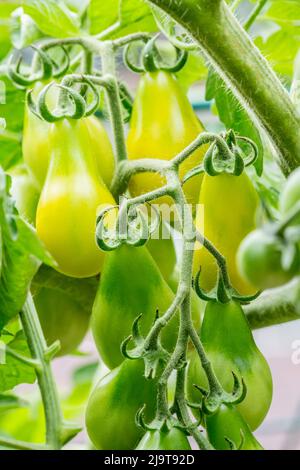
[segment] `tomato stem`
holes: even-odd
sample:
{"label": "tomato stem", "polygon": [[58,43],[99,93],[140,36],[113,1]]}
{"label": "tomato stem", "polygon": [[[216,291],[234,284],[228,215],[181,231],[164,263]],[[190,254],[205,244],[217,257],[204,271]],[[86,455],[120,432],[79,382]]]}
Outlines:
{"label": "tomato stem", "polygon": [[51,368],[51,360],[47,357],[48,347],[46,343],[35,306],[31,294],[29,294],[22,311],[21,310],[20,316],[23,327],[32,356],[34,360],[38,361],[40,366],[35,369],[44,407],[46,423],[46,441],[50,448],[55,449],[59,449],[62,447],[61,436],[63,428],[63,418],[55,380]]}

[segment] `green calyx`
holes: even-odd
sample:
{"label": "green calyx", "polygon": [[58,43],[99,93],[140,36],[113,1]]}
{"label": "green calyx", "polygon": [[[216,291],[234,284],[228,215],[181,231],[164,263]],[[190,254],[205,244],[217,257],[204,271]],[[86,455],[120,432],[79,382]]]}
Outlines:
{"label": "green calyx", "polygon": [[[224,140],[228,146],[220,146],[216,142],[211,145],[206,154],[203,161],[203,168],[206,173],[211,176],[217,176],[223,172],[237,176],[241,175],[246,167],[254,164],[258,156],[258,150],[256,144],[248,138],[237,136],[232,129],[224,135]],[[240,145],[242,143],[250,148],[250,154],[246,155]]]}
{"label": "green calyx", "polygon": [[233,300],[242,303],[248,303],[254,300],[259,296],[261,292],[259,291],[253,295],[246,296],[239,293],[233,288],[228,280],[224,281],[224,275],[220,270],[219,273],[218,280],[216,286],[208,293],[203,290],[200,285],[200,281],[201,269],[197,274],[194,281],[194,287],[195,291],[199,298],[207,302],[216,301],[225,304]]}
{"label": "green calyx", "polygon": [[48,81],[51,77],[58,78],[64,75],[68,70],[70,66],[70,58],[68,52],[64,47],[60,47],[62,54],[62,59],[60,64],[57,64],[47,52],[42,48],[31,46],[34,51],[32,62],[29,67],[24,67],[25,71],[21,70],[23,59],[22,53],[13,54],[10,59],[8,67],[8,74],[10,79],[14,82],[17,87],[26,88],[39,81]]}
{"label": "green calyx", "polygon": [[129,69],[136,73],[143,73],[148,72],[150,73],[158,71],[165,71],[171,73],[179,72],[183,68],[187,61],[188,57],[188,52],[175,47],[176,55],[175,63],[169,64],[163,57],[159,50],[157,43],[158,34],[145,43],[139,58],[138,55],[138,51],[135,49],[133,54],[133,43],[129,44],[124,51],[124,61]]}

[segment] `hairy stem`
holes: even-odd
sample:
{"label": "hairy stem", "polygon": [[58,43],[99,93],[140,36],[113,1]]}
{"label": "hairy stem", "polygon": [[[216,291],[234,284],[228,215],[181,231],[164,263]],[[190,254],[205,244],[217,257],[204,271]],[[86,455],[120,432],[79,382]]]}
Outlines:
{"label": "hairy stem", "polygon": [[300,319],[300,278],[296,278],[290,283],[285,286],[267,291],[262,294],[255,300],[248,305],[243,307],[244,310],[252,329],[257,329]]}
{"label": "hairy stem", "polygon": [[191,419],[188,407],[186,403],[185,394],[186,368],[183,368],[177,371],[176,392],[176,407],[180,416],[180,420],[182,421],[190,435],[194,438],[200,449],[207,450],[213,450],[213,446],[209,442],[203,435],[203,434]]}
{"label": "hairy stem", "polygon": [[61,449],[61,434],[63,427],[63,419],[58,395],[55,380],[52,373],[51,364],[51,358],[49,358],[48,349],[40,324],[36,310],[33,301],[32,297],[30,293],[20,314],[23,327],[27,340],[33,359],[39,362],[39,367],[36,368],[36,373],[44,407],[46,426],[46,443],[53,449]]}
{"label": "hairy stem", "polygon": [[103,44],[101,48],[102,70],[103,75],[109,76],[109,81],[107,89],[107,102],[110,115],[110,119],[114,135],[116,164],[127,159],[127,152],[125,140],[125,132],[123,122],[122,107],[118,84],[116,76],[115,52],[113,42],[108,41]]}
{"label": "hairy stem", "polygon": [[300,120],[287,92],[265,58],[261,54],[223,0],[148,0],[148,2],[158,6],[166,12],[188,31],[199,45],[203,53],[230,89],[243,105],[257,124],[263,127],[278,152],[279,161],[282,171],[287,175],[300,164],[300,141],[299,136]]}

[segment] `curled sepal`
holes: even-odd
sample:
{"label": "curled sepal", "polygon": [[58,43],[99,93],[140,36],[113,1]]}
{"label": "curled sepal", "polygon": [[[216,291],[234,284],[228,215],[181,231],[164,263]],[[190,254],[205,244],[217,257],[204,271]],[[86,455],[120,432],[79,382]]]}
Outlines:
{"label": "curled sepal", "polygon": [[[156,231],[159,227],[161,222],[161,214],[158,208],[155,207],[155,205],[151,205],[148,201],[147,204],[150,207],[151,211],[151,223],[149,226],[149,234],[151,235],[156,232]],[[152,216],[154,212],[154,219]]]}
{"label": "curled sepal", "polygon": [[[161,365],[166,363],[171,355],[162,347],[158,338],[154,338],[150,346],[146,347],[146,339],[141,335],[139,326],[142,315],[141,313],[135,320],[132,327],[132,334],[123,341],[121,345],[121,352],[123,356],[131,360],[138,359],[143,359],[145,364],[145,377],[148,379],[152,379],[156,377],[159,372],[161,372]],[[129,350],[128,346],[131,341],[136,345],[133,349]],[[156,317],[157,319],[157,312]]]}
{"label": "curled sepal", "polygon": [[53,69],[52,76],[55,78],[59,78],[65,75],[69,69],[70,67],[70,57],[68,51],[63,46],[59,48],[63,53],[63,57],[61,63],[57,64],[53,59],[51,59],[53,67]]}
{"label": "curled sepal", "polygon": [[20,69],[23,61],[23,57],[22,53],[18,53],[17,59],[15,54],[11,55],[8,65],[8,74],[10,78],[14,83],[20,87],[25,88],[30,86],[38,81],[44,80],[48,80],[52,76],[53,72],[53,63],[50,57],[41,49],[35,46],[31,46],[34,50],[38,56],[40,66],[40,70],[35,70],[37,63],[36,56],[33,57],[32,63],[28,70],[28,74],[22,74]]}
{"label": "curled sepal", "polygon": [[[141,63],[141,57],[138,49],[136,46],[138,42],[143,42],[144,46],[146,42],[146,39],[141,39],[138,41],[132,42],[127,45],[124,49],[123,56],[123,60],[128,69],[136,73],[143,73],[144,69]],[[134,50],[134,62],[131,57],[130,57],[133,52]],[[136,47],[135,50],[133,49],[134,45]]]}
{"label": "curled sepal", "polygon": [[43,50],[33,45],[34,46],[31,46],[39,57],[39,60],[41,64],[41,68],[39,72],[38,74],[37,72],[37,80],[44,80],[44,81],[48,80],[52,77],[53,73],[53,62],[46,52]]}
{"label": "curled sepal", "polygon": [[161,66],[161,70],[167,71],[171,73],[176,73],[180,71],[185,65],[188,59],[188,51],[186,50],[180,49],[176,46],[176,60],[174,64],[168,66],[168,65]]}
{"label": "curled sepal", "polygon": [[240,176],[243,172],[245,168],[245,164],[240,152],[238,148],[234,151],[234,166],[232,174],[236,176]]}
{"label": "curled sepal", "polygon": [[170,73],[178,73],[185,65],[188,58],[188,51],[184,50],[172,45],[175,48],[176,54],[175,62],[171,64],[167,63],[159,52],[156,42],[160,34],[158,34],[148,40],[144,39],[143,41],[145,44],[142,49],[140,57],[138,57],[138,51],[136,48],[134,62],[129,55],[132,53],[134,42],[127,45],[124,51],[124,62],[129,69],[137,73],[152,72],[160,70],[166,71]]}
{"label": "curled sepal", "polygon": [[126,243],[130,246],[134,246],[136,247],[145,245],[148,240],[150,236],[150,230],[149,232],[148,222],[142,211],[138,211],[136,207],[132,207],[128,216],[128,228],[127,232]]}
{"label": "curled sepal", "polygon": [[236,141],[236,142],[241,141],[245,142],[249,146],[251,147],[251,151],[249,155],[249,156],[243,158],[244,163],[245,167],[247,167],[255,163],[258,157],[258,148],[256,144],[250,139],[246,137],[237,135],[236,137],[235,135]]}
{"label": "curled sepal", "polygon": [[225,403],[227,404],[231,404],[236,405],[240,403],[245,399],[247,392],[247,387],[242,377],[240,379],[232,370],[233,380],[234,380],[233,389],[231,393],[227,394]]}
{"label": "curled sepal", "polygon": [[203,162],[203,167],[205,172],[210,176],[217,176],[223,171],[221,170],[220,170],[215,167],[213,159],[215,150],[215,143],[209,147],[209,148],[204,157]]}
{"label": "curled sepal", "polygon": [[245,442],[245,437],[243,432],[241,428],[240,430],[241,440],[238,446],[237,447],[236,443],[226,436],[224,436],[225,441],[227,442],[229,446],[229,450],[242,450]]}
{"label": "curled sepal", "polygon": [[[52,123],[61,120],[65,118],[76,119],[81,119],[85,115],[86,109],[86,103],[83,97],[75,90],[71,88],[62,85],[58,85],[54,82],[51,82],[40,92],[37,103],[36,107],[39,115],[46,121]],[[52,111],[51,112],[47,104],[47,96],[49,91],[53,86],[57,86],[62,92],[63,103],[60,107],[60,99],[58,105],[58,112]],[[71,111],[69,106],[67,106],[65,98],[67,98],[67,103],[71,102]]]}
{"label": "curled sepal", "polygon": [[107,228],[105,224],[105,219],[107,215],[108,215],[110,211],[115,210],[119,208],[118,206],[109,206],[101,211],[98,215],[96,225],[97,223],[96,232],[96,242],[99,247],[102,251],[112,251],[118,248],[122,243],[122,242],[119,238],[115,236],[115,231]]}
{"label": "curled sepal", "polygon": [[139,427],[140,427],[146,431],[154,432],[157,431],[167,431],[169,430],[169,426],[167,420],[168,419],[158,420],[154,419],[150,424],[147,424],[145,420],[145,414],[146,404],[144,404],[138,411],[135,416],[135,422],[138,428]]}
{"label": "curled sepal", "polygon": [[141,352],[138,350],[131,350],[129,353],[128,346],[130,342],[131,342],[133,338],[132,335],[129,335],[121,344],[120,350],[121,350],[122,355],[126,358],[130,360],[140,359],[141,357]]}
{"label": "curled sepal", "polygon": [[84,116],[87,117],[95,113],[99,107],[100,103],[100,95],[98,92],[97,88],[92,81],[85,77],[83,81],[83,83],[87,85],[88,88],[92,93],[93,98],[89,104],[86,104],[86,107]]}
{"label": "curled sepal", "polygon": [[219,269],[218,280],[216,286],[208,293],[201,288],[200,283],[201,267],[193,281],[193,287],[198,297],[202,300],[207,302],[212,301],[216,301],[225,304],[233,300],[234,300],[242,304],[247,304],[251,302],[257,298],[261,294],[261,290],[252,295],[243,295],[234,289],[230,283],[230,281],[224,282],[224,278],[223,273]]}
{"label": "curled sepal", "polygon": [[[134,321],[132,327],[132,334],[125,339],[121,344],[121,352],[123,356],[129,359],[137,359],[142,358],[143,354],[144,337],[142,335],[140,331],[140,321],[143,315],[144,314],[140,314]],[[136,347],[129,351],[128,346],[131,341],[133,341]]]}
{"label": "curled sepal", "polygon": [[247,391],[246,385],[243,379],[239,379],[237,375],[232,371],[233,379],[234,380],[233,389],[231,393],[229,393],[222,389],[220,390],[208,392],[200,387],[196,385],[194,386],[202,393],[202,409],[205,414],[211,414],[215,413],[222,404],[231,405],[236,405],[242,402],[245,398]]}
{"label": "curled sepal", "polygon": [[216,296],[214,294],[210,293],[206,293],[200,286],[200,281],[199,283],[201,272],[201,267],[200,269],[196,275],[195,279],[193,283],[194,289],[197,295],[200,299],[205,301],[207,302],[211,301],[216,300]]}
{"label": "curled sepal", "polygon": [[258,298],[261,294],[262,291],[258,291],[255,293],[251,295],[245,295],[239,294],[236,290],[232,288],[231,291],[231,297],[232,299],[237,301],[242,304],[246,304],[251,302]]}

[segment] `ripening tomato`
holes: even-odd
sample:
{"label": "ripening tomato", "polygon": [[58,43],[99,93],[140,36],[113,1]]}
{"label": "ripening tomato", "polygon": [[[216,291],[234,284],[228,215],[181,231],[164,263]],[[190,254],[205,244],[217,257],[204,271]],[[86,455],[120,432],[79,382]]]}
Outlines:
{"label": "ripening tomato", "polygon": [[37,233],[58,264],[58,269],[65,275],[81,278],[92,276],[100,272],[103,262],[104,254],[96,245],[95,231],[97,214],[106,207],[116,204],[112,196],[98,174],[95,160],[90,150],[89,134],[85,125],[82,121],[70,120],[66,119],[52,124],[49,137],[51,144],[51,156],[49,169],[38,206],[36,220]]}
{"label": "ripening tomato", "polygon": [[[142,158],[165,159],[170,160],[187,147],[204,129],[194,112],[178,81],[173,74],[164,71],[146,72],[141,78],[134,104],[127,144],[129,159],[133,160]],[[165,179],[157,174],[153,173],[144,173],[133,176],[130,182],[130,191],[134,196],[151,191],[165,184]],[[189,204],[197,204],[202,177],[200,175],[189,180],[184,186],[185,193]],[[200,148],[181,165],[180,173],[181,177],[201,162],[207,147]],[[164,197],[154,202],[171,204],[171,198]]]}

